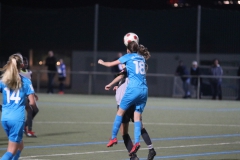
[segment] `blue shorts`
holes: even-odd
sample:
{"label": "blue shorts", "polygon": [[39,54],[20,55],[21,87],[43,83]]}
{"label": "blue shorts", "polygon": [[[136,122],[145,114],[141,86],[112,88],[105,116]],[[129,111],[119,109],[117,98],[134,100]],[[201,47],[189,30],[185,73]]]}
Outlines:
{"label": "blue shorts", "polygon": [[2,121],[2,126],[6,133],[8,137],[9,141],[19,143],[22,141],[23,135],[23,131],[25,122],[17,121]]}
{"label": "blue shorts", "polygon": [[130,106],[134,105],[136,106],[135,111],[140,112],[138,113],[142,113],[145,107],[147,101],[148,93],[148,89],[146,88],[127,88],[125,93],[122,99],[120,104],[120,108],[126,111]]}

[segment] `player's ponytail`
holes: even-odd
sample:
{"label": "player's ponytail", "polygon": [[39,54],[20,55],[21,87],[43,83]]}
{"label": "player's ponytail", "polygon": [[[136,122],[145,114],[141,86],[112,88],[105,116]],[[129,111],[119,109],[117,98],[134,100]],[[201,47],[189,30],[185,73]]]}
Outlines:
{"label": "player's ponytail", "polygon": [[151,55],[150,54],[150,53],[147,48],[140,44],[140,45],[134,41],[130,42],[129,41],[127,48],[130,52],[131,53],[137,52],[145,58],[146,60],[149,59]]}
{"label": "player's ponytail", "polygon": [[3,71],[3,74],[1,76],[1,81],[9,88],[13,90],[21,88],[22,84],[20,75],[19,74],[20,69],[23,64],[22,54],[14,54],[10,56],[8,61],[6,65],[2,68],[1,67],[0,71]]}
{"label": "player's ponytail", "polygon": [[147,48],[140,44],[139,46],[138,53],[143,56],[147,61],[150,57],[151,56],[150,53]]}

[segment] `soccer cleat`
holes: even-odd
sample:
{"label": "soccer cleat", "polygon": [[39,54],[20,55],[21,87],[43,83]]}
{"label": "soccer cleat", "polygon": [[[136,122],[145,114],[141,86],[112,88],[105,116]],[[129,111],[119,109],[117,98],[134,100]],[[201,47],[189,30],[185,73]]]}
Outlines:
{"label": "soccer cleat", "polygon": [[109,144],[108,142],[107,147],[112,147],[113,145],[118,143],[118,142],[117,138],[113,138],[115,139],[110,139]]}
{"label": "soccer cleat", "polygon": [[130,160],[139,160],[139,159],[135,153],[131,156]]}
{"label": "soccer cleat", "polygon": [[37,137],[34,133],[36,132],[29,131],[25,132],[25,133],[27,137],[31,137],[36,138]]}
{"label": "soccer cleat", "polygon": [[154,148],[150,149],[149,148],[148,160],[153,160],[154,158],[155,155],[156,157],[156,150],[155,152]]}
{"label": "soccer cleat", "polygon": [[132,149],[129,153],[129,156],[132,156],[133,154],[137,154],[136,153],[140,147],[140,143],[139,142],[135,144]]}

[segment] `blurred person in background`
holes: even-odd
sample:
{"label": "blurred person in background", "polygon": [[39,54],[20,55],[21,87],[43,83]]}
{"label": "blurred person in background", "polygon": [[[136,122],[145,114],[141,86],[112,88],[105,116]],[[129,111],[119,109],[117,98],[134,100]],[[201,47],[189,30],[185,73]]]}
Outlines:
{"label": "blurred person in background", "polygon": [[[111,67],[111,71],[114,75],[114,78],[116,78],[118,73],[122,71],[123,70],[122,65],[123,64],[121,64]],[[117,55],[117,56],[113,61],[117,60],[121,57],[123,56],[121,52],[120,51]]]}
{"label": "blurred person in background", "polygon": [[219,66],[219,62],[218,59],[214,59],[213,62],[213,64],[210,70],[210,75],[215,76],[212,78],[210,78],[211,87],[212,91],[212,99],[215,100],[218,95],[218,97],[219,100],[222,100],[222,86],[221,88],[222,83],[222,79],[223,71],[220,65]]}
{"label": "blurred person in background", "polygon": [[60,63],[57,68],[58,73],[59,87],[59,94],[64,94],[64,82],[66,78],[66,67],[63,61],[63,59],[60,59],[59,61]]}
{"label": "blurred person in background", "polygon": [[46,58],[45,65],[47,66],[48,74],[48,88],[47,93],[54,93],[53,86],[54,77],[56,72],[56,59],[54,55],[53,51],[49,51],[48,53],[48,57]]}
{"label": "blurred person in background", "polygon": [[237,72],[237,77],[238,75],[239,79],[237,79],[238,85],[238,96],[236,100],[240,100],[240,65]]}
{"label": "blurred person in background", "polygon": [[191,97],[190,92],[190,78],[186,76],[190,75],[189,74],[189,72],[185,65],[184,66],[183,61],[180,60],[176,70],[175,75],[180,76],[183,84],[184,95],[183,98],[189,98]]}
{"label": "blurred person in background", "polygon": [[201,98],[201,84],[198,92],[198,84],[200,79],[200,83],[201,83],[201,79],[198,78],[199,75],[200,77],[200,70],[198,66],[198,63],[195,61],[192,62],[192,67],[190,69],[190,75],[192,76],[190,81],[192,86],[193,86],[196,92],[196,97],[197,95],[197,93],[199,93],[199,98]]}

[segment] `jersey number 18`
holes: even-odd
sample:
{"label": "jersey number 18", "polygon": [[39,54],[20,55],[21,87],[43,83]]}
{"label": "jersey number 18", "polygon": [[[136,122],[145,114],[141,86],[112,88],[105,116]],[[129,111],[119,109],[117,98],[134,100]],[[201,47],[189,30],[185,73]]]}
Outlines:
{"label": "jersey number 18", "polygon": [[136,74],[140,74],[138,73],[142,74],[145,74],[145,63],[142,61],[133,61],[133,62],[135,65],[135,70]]}

